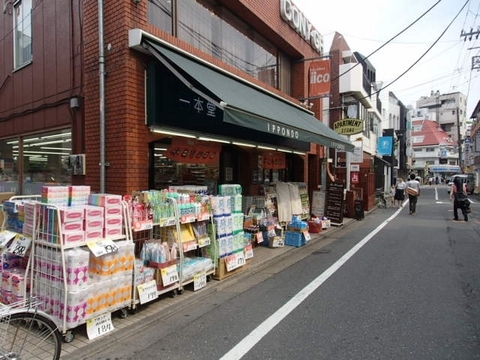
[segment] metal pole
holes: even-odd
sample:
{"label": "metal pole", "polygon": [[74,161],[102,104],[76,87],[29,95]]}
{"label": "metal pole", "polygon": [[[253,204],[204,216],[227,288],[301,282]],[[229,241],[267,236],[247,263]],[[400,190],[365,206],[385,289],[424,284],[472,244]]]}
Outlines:
{"label": "metal pole", "polygon": [[99,115],[100,137],[100,193],[105,193],[105,69],[104,46],[104,31],[103,16],[104,18],[103,9],[103,0],[98,0],[98,12],[99,34],[99,104],[100,108]]}
{"label": "metal pole", "polygon": [[457,133],[458,153],[459,166],[463,173],[462,160],[462,149],[461,134],[460,127],[459,112],[459,108],[458,106],[456,107]]}

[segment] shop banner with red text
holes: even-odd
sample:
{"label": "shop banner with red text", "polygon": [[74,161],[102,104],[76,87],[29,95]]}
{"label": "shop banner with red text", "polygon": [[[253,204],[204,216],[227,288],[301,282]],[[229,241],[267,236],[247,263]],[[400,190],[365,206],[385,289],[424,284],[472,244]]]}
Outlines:
{"label": "shop banner with red text", "polygon": [[330,93],[330,60],[322,60],[310,63],[309,70],[309,97],[312,97],[326,95]]}
{"label": "shop banner with red text", "polygon": [[172,143],[167,150],[166,155],[169,159],[177,162],[189,164],[214,164],[218,162],[221,149],[221,145],[218,143],[201,141],[193,139],[183,138],[173,138]]}
{"label": "shop banner with red text", "polygon": [[280,152],[266,152],[262,154],[263,162],[263,169],[271,169],[276,170],[281,169],[285,169],[286,167],[285,162],[286,164],[285,154]]}

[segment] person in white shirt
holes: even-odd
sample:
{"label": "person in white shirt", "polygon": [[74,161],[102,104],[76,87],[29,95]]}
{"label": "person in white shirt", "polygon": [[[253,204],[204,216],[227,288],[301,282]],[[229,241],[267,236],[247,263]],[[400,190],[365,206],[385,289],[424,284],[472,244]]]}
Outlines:
{"label": "person in white shirt", "polygon": [[410,179],[406,184],[407,191],[409,198],[409,205],[410,215],[412,215],[416,213],[416,207],[418,198],[420,195],[420,183],[416,179],[416,175],[412,172],[409,177]]}
{"label": "person in white shirt", "polygon": [[403,206],[403,202],[405,199],[405,194],[406,184],[403,179],[404,178],[399,178],[396,186],[395,193],[395,200],[396,200],[399,207],[401,207]]}

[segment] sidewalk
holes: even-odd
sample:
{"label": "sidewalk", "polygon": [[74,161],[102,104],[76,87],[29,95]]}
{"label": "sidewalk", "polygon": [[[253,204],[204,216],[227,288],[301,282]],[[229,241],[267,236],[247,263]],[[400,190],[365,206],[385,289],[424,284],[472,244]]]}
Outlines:
{"label": "sidewalk", "polygon": [[66,360],[87,359],[89,354],[94,354],[96,349],[105,348],[105,341],[111,344],[114,340],[118,341],[149,326],[149,324],[162,319],[208,297],[213,293],[245,278],[251,276],[272,265],[286,260],[287,258],[298,257],[302,258],[321,248],[329,243],[328,239],[331,234],[337,230],[345,227],[358,220],[350,218],[344,218],[343,225],[338,227],[333,226],[317,234],[311,234],[311,240],[304,246],[298,248],[289,246],[278,248],[258,247],[254,248],[254,256],[245,270],[220,281],[212,280],[207,283],[206,287],[194,292],[191,284],[185,288],[183,294],[172,297],[168,294],[163,294],[156,300],[150,303],[138,306],[135,312],[122,319],[119,313],[112,313],[112,323],[115,330],[94,340],[88,340],[85,324],[73,329],[74,339],[71,343],[62,343],[62,354],[61,359]]}

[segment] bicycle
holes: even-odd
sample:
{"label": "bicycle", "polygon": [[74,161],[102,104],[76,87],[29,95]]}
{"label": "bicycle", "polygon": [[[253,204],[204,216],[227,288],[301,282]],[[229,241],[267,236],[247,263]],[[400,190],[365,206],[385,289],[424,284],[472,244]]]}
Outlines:
{"label": "bicycle", "polygon": [[383,188],[377,188],[375,194],[377,208],[378,207],[387,209],[387,202],[385,198],[385,194],[384,193]]}
{"label": "bicycle", "polygon": [[51,360],[60,360],[62,337],[56,325],[47,314],[37,309],[41,303],[35,299],[31,298],[29,299],[9,304],[0,304],[0,360],[29,360],[34,359]]}

